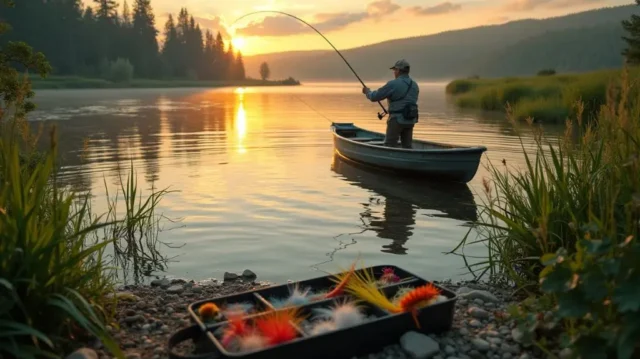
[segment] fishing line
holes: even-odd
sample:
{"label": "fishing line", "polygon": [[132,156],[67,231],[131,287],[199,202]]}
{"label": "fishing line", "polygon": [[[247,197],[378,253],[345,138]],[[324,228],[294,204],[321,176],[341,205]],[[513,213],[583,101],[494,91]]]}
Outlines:
{"label": "fishing line", "polygon": [[[316,32],[329,43],[329,44],[338,54],[352,71],[356,77],[365,88],[366,86],[362,80],[358,75],[353,68],[341,53],[323,34],[310,24],[303,20],[295,16],[281,11],[269,10],[265,10],[261,11],[258,11],[246,14],[235,20],[230,26],[231,27],[237,22],[242,19],[246,17],[254,14],[263,13],[276,13],[288,16],[293,18],[303,23],[308,26]],[[378,113],[378,118],[381,119],[389,112],[387,110],[380,101],[377,101],[384,113]]]}
{"label": "fishing line", "polygon": [[294,95],[292,96],[297,99],[306,105],[312,110],[324,118],[328,121],[333,124],[333,121],[327,117],[319,111],[312,107],[307,103],[300,98]]}

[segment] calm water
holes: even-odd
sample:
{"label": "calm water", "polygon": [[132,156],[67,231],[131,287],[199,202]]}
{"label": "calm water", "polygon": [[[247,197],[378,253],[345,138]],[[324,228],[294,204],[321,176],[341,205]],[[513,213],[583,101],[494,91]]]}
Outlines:
{"label": "calm water", "polygon": [[[311,84],[292,88],[83,90],[39,91],[37,97],[39,108],[32,120],[58,124],[61,149],[65,165],[64,181],[79,191],[93,191],[95,212],[105,211],[105,180],[112,194],[115,190],[120,172],[125,178],[131,160],[145,194],[153,187],[175,190],[162,201],[159,211],[176,222],[165,221],[159,239],[179,248],[159,247],[161,254],[174,258],[167,268],[167,275],[200,279],[223,276],[224,271],[240,272],[249,267],[258,274],[258,279],[277,282],[304,279],[347,267],[359,254],[367,265],[395,264],[431,279],[457,278],[466,274],[461,257],[443,254],[455,246],[468,231],[467,222],[475,218],[477,205],[481,204],[482,178],[488,175],[484,167],[489,158],[496,163],[504,158],[511,165],[522,164],[520,140],[502,116],[492,116],[460,111],[446,101],[443,84],[421,83],[421,120],[413,133],[416,138],[468,145],[484,145],[488,148],[476,177],[469,185],[453,186],[425,181],[410,181],[365,170],[334,158],[328,119],[353,123],[368,129],[384,131],[384,122],[377,120],[378,105],[365,100],[358,83],[342,84]],[[481,246],[466,254],[484,254]],[[525,133],[525,146],[531,146],[530,138]]]}

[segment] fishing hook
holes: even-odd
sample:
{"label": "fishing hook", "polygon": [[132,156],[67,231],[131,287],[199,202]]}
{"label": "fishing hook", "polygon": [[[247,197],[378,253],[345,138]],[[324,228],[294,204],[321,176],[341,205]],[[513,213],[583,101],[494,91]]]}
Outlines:
{"label": "fishing hook", "polygon": [[[352,71],[356,77],[365,88],[366,86],[361,78],[360,78],[352,67],[341,53],[323,34],[310,24],[303,20],[295,16],[281,11],[271,10],[263,10],[246,14],[240,17],[233,22],[229,27],[232,27],[235,23],[244,18],[251,15],[259,13],[277,13],[291,17],[303,23],[308,26],[316,32],[329,43],[329,44],[338,54]],[[388,114],[388,111],[380,101],[377,101],[383,111],[382,113],[378,112],[378,117],[381,121],[381,119]]]}

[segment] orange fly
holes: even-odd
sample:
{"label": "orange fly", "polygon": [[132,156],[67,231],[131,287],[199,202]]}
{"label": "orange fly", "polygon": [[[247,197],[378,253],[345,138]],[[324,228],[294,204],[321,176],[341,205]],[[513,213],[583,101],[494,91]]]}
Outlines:
{"label": "orange fly", "polygon": [[354,262],[349,270],[340,281],[336,287],[330,292],[325,295],[325,298],[332,298],[340,295],[343,293],[346,286],[349,281],[355,270],[355,268],[356,262]]}
{"label": "orange fly", "polygon": [[295,307],[290,309],[272,312],[255,320],[255,325],[264,337],[269,345],[275,345],[287,342],[296,338],[300,335],[295,325],[298,325],[303,319],[298,316],[298,312],[299,308]]}
{"label": "orange fly", "polygon": [[246,323],[243,319],[241,314],[237,313],[232,314],[234,315],[229,315],[228,318],[229,321],[228,326],[225,330],[221,342],[226,348],[235,337],[241,337],[248,333],[249,329]]}

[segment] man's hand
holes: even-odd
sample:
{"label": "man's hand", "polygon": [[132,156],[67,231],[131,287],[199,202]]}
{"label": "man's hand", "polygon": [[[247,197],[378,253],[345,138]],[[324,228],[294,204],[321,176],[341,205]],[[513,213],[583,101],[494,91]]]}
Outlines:
{"label": "man's hand", "polygon": [[371,91],[370,90],[369,88],[365,86],[364,88],[363,86],[362,93],[364,94],[366,94]]}

